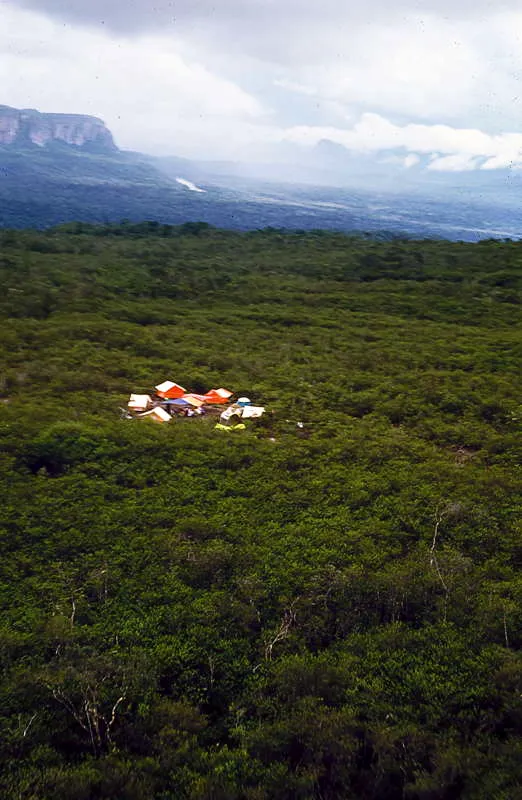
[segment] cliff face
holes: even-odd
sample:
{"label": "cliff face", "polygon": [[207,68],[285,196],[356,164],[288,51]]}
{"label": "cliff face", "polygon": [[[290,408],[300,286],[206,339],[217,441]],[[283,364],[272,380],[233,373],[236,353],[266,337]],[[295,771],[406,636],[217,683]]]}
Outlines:
{"label": "cliff face", "polygon": [[101,120],[91,116],[84,115],[41,113],[35,110],[27,109],[20,110],[0,105],[0,145],[18,145],[31,143],[40,146],[44,146],[53,141],[59,141],[79,147],[87,145],[94,145],[98,148],[113,151],[117,149],[111,133]]}

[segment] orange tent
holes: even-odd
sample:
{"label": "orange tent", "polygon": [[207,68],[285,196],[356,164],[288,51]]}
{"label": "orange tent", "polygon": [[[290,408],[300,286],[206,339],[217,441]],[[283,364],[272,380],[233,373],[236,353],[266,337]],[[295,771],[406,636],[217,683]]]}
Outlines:
{"label": "orange tent", "polygon": [[222,404],[226,403],[233,393],[223,388],[217,389],[212,389],[204,395],[206,403],[213,404]]}
{"label": "orange tent", "polygon": [[181,397],[185,394],[186,390],[182,387],[177,384],[170,381],[166,381],[155,387],[157,394],[161,397],[165,399],[176,399]]}

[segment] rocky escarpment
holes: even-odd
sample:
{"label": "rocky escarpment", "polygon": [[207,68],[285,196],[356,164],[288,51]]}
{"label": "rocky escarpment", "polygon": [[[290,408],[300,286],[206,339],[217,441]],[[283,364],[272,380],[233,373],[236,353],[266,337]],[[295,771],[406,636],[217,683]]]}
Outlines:
{"label": "rocky escarpment", "polygon": [[6,106],[0,105],[0,145],[16,145],[31,144],[43,147],[54,141],[58,141],[81,148],[89,145],[94,146],[98,149],[111,150],[117,150],[111,133],[102,120],[91,116],[85,115],[54,113],[41,113],[32,109],[17,109]]}

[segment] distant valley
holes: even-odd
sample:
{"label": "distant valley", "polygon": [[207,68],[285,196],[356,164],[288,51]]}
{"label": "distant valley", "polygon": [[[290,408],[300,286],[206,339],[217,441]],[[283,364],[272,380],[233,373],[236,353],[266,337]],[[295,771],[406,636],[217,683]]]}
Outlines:
{"label": "distant valley", "polygon": [[308,163],[254,164],[199,162],[174,157],[162,158],[117,149],[109,130],[97,118],[80,115],[48,114],[0,106],[0,227],[43,228],[70,221],[105,222],[152,220],[172,224],[198,220],[220,227],[242,230],[269,227],[300,229],[324,229],[417,237],[439,237],[472,241],[483,238],[520,238],[522,229],[518,173],[464,173],[450,176],[400,168],[392,161],[378,164],[365,157],[355,159],[343,149],[323,143],[313,152]]}

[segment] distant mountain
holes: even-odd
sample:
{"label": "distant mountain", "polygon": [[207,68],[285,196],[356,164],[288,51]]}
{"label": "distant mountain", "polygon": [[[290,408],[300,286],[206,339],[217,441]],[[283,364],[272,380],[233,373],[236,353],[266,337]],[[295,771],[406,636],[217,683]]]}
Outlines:
{"label": "distant mountain", "polygon": [[17,109],[0,104],[0,145],[13,146],[35,145],[43,148],[53,142],[62,142],[79,148],[91,148],[107,151],[113,151],[117,149],[111,133],[102,121],[95,117],[84,115],[53,113],[42,113],[33,109]]}

